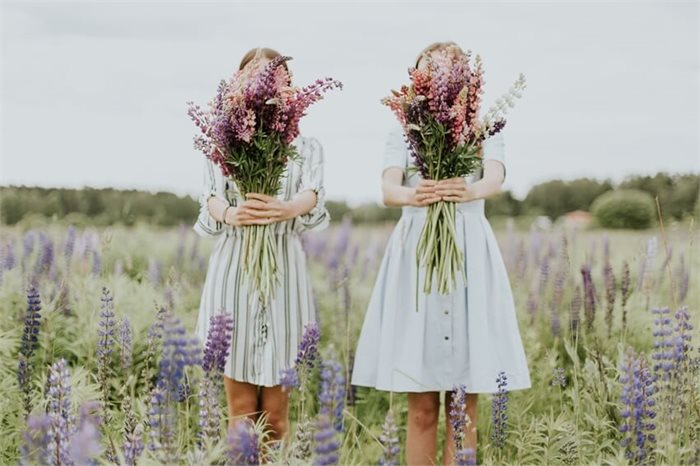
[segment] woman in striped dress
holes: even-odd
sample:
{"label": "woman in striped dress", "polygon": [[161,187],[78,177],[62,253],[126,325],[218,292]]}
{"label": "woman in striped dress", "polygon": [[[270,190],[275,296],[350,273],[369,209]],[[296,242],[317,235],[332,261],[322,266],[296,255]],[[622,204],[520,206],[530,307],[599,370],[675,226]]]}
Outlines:
{"label": "woman in striped dress", "polygon": [[[247,416],[255,420],[261,413],[266,413],[268,426],[277,440],[287,432],[287,395],[280,387],[280,371],[293,366],[298,344],[305,325],[317,319],[304,254],[299,236],[302,231],[325,229],[330,218],[324,204],[322,147],[316,139],[299,136],[293,141],[300,155],[298,162],[290,161],[286,168],[280,193],[275,197],[252,193],[242,203],[235,182],[224,176],[214,163],[205,158],[203,191],[200,197],[200,213],[193,229],[201,236],[217,238],[217,242],[211,254],[201,298],[196,333],[202,342],[206,341],[210,318],[215,313],[223,311],[233,314],[234,326],[231,349],[224,372],[224,382],[228,403],[229,425],[233,425],[236,417]],[[241,268],[242,228],[256,224],[273,224],[277,240],[278,285],[273,297],[262,307],[257,299],[250,296],[248,279]],[[256,58],[264,63],[280,54],[270,49],[253,49],[242,59],[240,70]]]}

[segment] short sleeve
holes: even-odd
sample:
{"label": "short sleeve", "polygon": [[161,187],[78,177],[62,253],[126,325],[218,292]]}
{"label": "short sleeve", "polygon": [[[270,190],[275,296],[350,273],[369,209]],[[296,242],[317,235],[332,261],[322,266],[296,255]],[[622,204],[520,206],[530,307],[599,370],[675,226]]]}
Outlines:
{"label": "short sleeve", "polygon": [[407,166],[407,148],[402,129],[394,129],[389,134],[385,144],[382,167],[382,174],[388,167],[398,167],[405,170]]}
{"label": "short sleeve", "polygon": [[500,132],[495,135],[486,139],[483,143],[483,154],[484,160],[495,160],[501,163],[504,169],[504,180],[505,178],[506,167],[505,160],[505,146],[502,132]]}
{"label": "short sleeve", "polygon": [[314,138],[304,138],[302,143],[301,156],[302,161],[300,181],[299,187],[297,192],[299,194],[307,190],[313,190],[316,194],[316,204],[310,211],[297,217],[295,222],[297,226],[297,231],[308,231],[312,230],[319,231],[324,229],[329,225],[330,219],[330,215],[325,206],[324,167],[324,158],[323,149],[319,141]]}
{"label": "short sleeve", "polygon": [[203,180],[202,190],[199,199],[199,215],[193,227],[198,236],[209,237],[217,236],[223,232],[223,223],[213,218],[210,214],[208,206],[208,202],[209,198],[218,194],[217,180],[217,171],[218,169],[212,161],[205,157],[204,159]]}

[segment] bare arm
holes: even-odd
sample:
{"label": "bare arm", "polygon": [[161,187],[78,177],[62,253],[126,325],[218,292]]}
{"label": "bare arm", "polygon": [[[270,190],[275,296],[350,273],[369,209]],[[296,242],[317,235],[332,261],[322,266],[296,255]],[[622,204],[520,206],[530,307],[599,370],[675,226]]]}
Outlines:
{"label": "bare arm", "polygon": [[439,181],[435,192],[443,199],[441,200],[456,202],[466,202],[490,197],[500,192],[505,176],[504,165],[498,161],[488,159],[484,161],[484,173],[483,178],[471,184],[467,184],[465,178],[460,177]]}
{"label": "bare arm", "polygon": [[421,180],[417,187],[408,187],[402,185],[403,179],[403,170],[398,167],[390,167],[384,170],[382,181],[383,201],[386,206],[395,207],[399,207],[407,205],[416,206],[425,206],[431,203],[436,202],[441,199],[435,193],[436,182],[431,180]]}

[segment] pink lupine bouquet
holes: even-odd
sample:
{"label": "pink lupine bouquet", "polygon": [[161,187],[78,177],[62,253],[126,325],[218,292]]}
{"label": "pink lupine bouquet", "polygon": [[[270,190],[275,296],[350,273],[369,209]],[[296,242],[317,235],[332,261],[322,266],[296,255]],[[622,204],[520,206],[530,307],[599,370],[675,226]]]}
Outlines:
{"label": "pink lupine bouquet", "polygon": [[[221,81],[215,96],[208,104],[208,110],[204,110],[192,102],[188,102],[188,114],[202,133],[194,137],[194,146],[220,167],[224,175],[234,180],[243,198],[248,193],[259,193],[275,197],[280,192],[282,176],[289,160],[296,161],[298,157],[297,148],[291,144],[299,133],[299,122],[308,107],[321,99],[326,91],[343,86],[340,82],[331,78],[320,79],[305,88],[291,87],[291,75],[286,66],[291,57],[279,56],[271,60],[263,67],[257,58],[230,79]],[[243,227],[243,268],[252,280],[253,290],[258,292],[261,300],[274,296],[277,269],[274,230],[270,225],[252,225]]]}
{"label": "pink lupine bouquet", "polygon": [[[395,114],[403,128],[414,163],[412,169],[420,173],[422,178],[436,181],[470,175],[482,166],[482,142],[502,130],[506,123],[505,116],[506,109],[513,106],[515,99],[521,97],[521,92],[525,87],[525,77],[521,74],[507,93],[496,101],[483,117],[479,116],[480,106],[484,83],[482,62],[478,54],[471,66],[471,50],[464,53],[457,47],[448,47],[422,56],[427,65],[424,69],[409,68],[410,83],[382,100]],[[424,292],[430,294],[434,275],[436,275],[438,292],[448,294],[463,266],[463,253],[457,245],[455,222],[456,206],[454,202],[439,201],[428,206],[427,216],[417,248],[417,261],[426,267]]]}

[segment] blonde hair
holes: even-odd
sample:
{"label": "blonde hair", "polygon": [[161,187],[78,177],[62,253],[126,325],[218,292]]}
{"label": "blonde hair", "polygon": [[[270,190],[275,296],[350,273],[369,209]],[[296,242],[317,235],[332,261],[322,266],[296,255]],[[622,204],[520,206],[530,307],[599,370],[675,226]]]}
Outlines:
{"label": "blonde hair", "polygon": [[[239,70],[241,70],[252,61],[259,58],[266,58],[271,60],[281,55],[279,52],[273,49],[264,47],[257,47],[248,51],[242,58],[239,66]],[[286,63],[283,66],[287,69]]]}
{"label": "blonde hair", "polygon": [[446,41],[442,42],[435,42],[431,44],[424,48],[416,58],[415,67],[417,68],[422,58],[436,51],[448,49],[453,49],[455,53],[464,54],[464,51],[455,42],[451,41]]}

